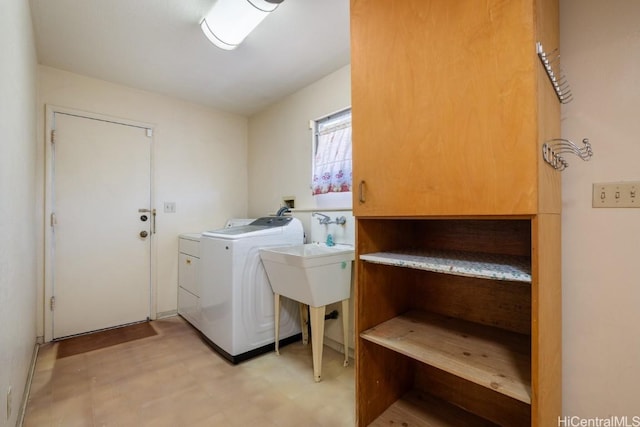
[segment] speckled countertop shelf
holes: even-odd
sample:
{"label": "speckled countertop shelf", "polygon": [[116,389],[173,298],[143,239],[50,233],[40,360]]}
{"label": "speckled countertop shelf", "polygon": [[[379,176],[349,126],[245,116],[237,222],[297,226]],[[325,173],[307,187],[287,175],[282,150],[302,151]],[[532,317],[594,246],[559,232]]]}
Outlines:
{"label": "speckled countertop shelf", "polygon": [[531,283],[531,262],[529,258],[525,257],[456,251],[442,251],[430,250],[411,251],[380,252],[360,255],[360,259],[368,262],[430,271],[448,274],[480,278],[524,282]]}

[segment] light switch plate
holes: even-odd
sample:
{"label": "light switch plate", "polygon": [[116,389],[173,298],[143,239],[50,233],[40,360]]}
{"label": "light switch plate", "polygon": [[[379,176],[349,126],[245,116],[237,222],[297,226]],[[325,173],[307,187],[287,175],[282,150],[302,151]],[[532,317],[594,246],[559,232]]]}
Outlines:
{"label": "light switch plate", "polygon": [[640,182],[635,181],[631,182],[593,183],[592,203],[592,207],[597,208],[636,208],[640,207]]}
{"label": "light switch plate", "polygon": [[176,203],[174,202],[164,202],[164,213],[175,213],[176,211]]}

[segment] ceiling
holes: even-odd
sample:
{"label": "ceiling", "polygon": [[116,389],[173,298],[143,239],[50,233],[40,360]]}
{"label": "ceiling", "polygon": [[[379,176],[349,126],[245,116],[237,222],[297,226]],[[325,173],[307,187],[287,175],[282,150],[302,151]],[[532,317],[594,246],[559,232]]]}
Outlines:
{"label": "ceiling", "polygon": [[258,26],[235,51],[224,51],[211,44],[201,32],[199,24],[216,0],[31,0],[38,60],[40,64],[136,88],[160,93],[248,116],[254,113],[349,63],[349,0],[286,0]]}

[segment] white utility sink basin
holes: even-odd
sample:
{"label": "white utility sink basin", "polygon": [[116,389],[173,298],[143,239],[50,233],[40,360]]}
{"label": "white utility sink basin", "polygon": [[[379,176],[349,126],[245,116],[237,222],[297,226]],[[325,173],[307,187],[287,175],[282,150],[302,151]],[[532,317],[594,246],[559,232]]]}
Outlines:
{"label": "white utility sink basin", "polygon": [[[260,255],[274,293],[275,329],[275,352],[279,354],[280,295],[300,302],[301,326],[304,344],[308,343],[307,321],[310,320],[312,344],[314,378],[316,382],[321,381],[322,354],[326,305],[341,301],[344,347],[344,366],[348,366],[348,336],[349,302],[351,290],[351,266],[355,256],[353,247],[349,245],[340,245],[328,246],[324,244],[312,243],[308,244],[280,247],[260,248]],[[307,312],[305,304],[309,306],[310,319],[307,320]]]}
{"label": "white utility sink basin", "polygon": [[306,244],[281,247],[265,248],[260,250],[261,258],[266,271],[274,293],[278,294],[314,307],[323,306],[350,298],[351,278],[351,269],[354,258],[354,248],[349,245],[341,245],[329,246],[322,244],[310,243]]}

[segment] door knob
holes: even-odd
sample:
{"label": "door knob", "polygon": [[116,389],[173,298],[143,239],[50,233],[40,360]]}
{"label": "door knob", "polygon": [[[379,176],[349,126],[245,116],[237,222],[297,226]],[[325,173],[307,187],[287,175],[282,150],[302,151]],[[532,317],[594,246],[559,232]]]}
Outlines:
{"label": "door knob", "polygon": [[139,233],[140,237],[145,238],[148,236],[148,232],[145,230],[144,230]]}

